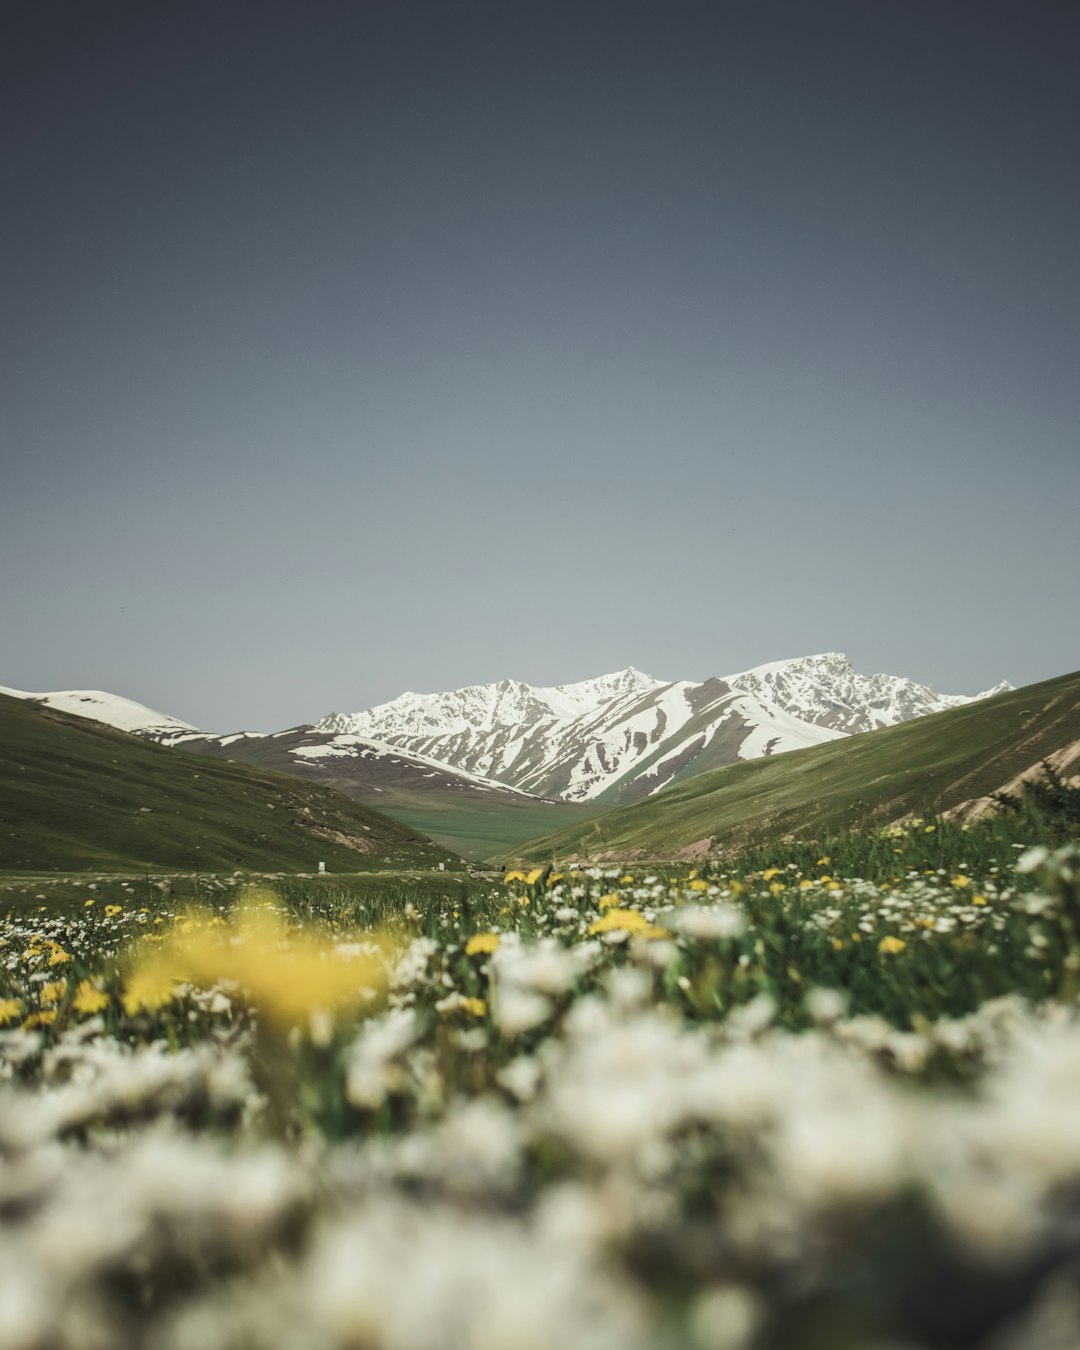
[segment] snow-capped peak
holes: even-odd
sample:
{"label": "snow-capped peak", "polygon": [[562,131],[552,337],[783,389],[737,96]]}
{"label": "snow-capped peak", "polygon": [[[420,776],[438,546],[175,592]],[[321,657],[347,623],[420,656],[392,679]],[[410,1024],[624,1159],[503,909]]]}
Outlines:
{"label": "snow-capped peak", "polygon": [[99,721],[117,728],[154,739],[179,739],[190,733],[198,733],[197,728],[177,718],[161,713],[133,700],[100,690],[74,690],[43,692],[29,692],[0,686],[0,694],[21,699],[37,701],[50,708]]}
{"label": "snow-capped peak", "polygon": [[354,714],[331,713],[315,724],[318,731],[387,737],[449,735],[477,729],[487,730],[576,717],[599,710],[616,698],[644,694],[667,684],[628,666],[626,670],[575,683],[549,687],[534,687],[509,677],[492,684],[469,686],[443,693],[423,694],[408,692],[389,702]]}
{"label": "snow-capped peak", "polygon": [[660,681],[631,667],[593,679],[550,687],[533,687],[512,679],[428,695],[410,693],[361,713],[328,716],[316,725],[319,731],[370,737],[440,761],[449,766],[540,794],[580,800],[657,791],[678,776],[765,754],[777,753],[896,723],[972,701],[967,695],[947,695],[899,676],[857,674],[845,653],[828,652],[767,663],[701,684]]}
{"label": "snow-capped peak", "polygon": [[1006,681],[986,693],[971,696],[942,694],[932,686],[920,684],[908,678],[883,674],[863,675],[856,672],[845,653],[832,652],[772,662],[726,677],[727,684],[769,701],[802,720],[848,733],[865,731],[955,707],[1011,689]]}

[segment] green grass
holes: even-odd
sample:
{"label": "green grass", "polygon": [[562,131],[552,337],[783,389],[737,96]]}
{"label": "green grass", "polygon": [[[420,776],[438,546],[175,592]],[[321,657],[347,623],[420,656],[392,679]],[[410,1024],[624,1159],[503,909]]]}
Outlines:
{"label": "green grass", "polygon": [[386,791],[379,799],[380,808],[387,814],[468,859],[482,861],[501,856],[536,837],[593,818],[604,809],[598,805],[493,797],[491,802],[429,798]]}
{"label": "green grass", "polygon": [[540,839],[511,854],[524,859],[675,857],[688,848],[726,855],[757,844],[795,837],[814,839],[881,825],[913,815],[932,817],[991,794],[1051,753],[1080,739],[1080,673],[1074,673],[953,710],[812,748],[726,767],[674,785],[652,797]]}
{"label": "green grass", "polygon": [[0,695],[0,870],[36,873],[79,870],[314,871],[321,859],[332,870],[349,872],[411,867],[462,866],[459,858],[407,828],[327,788],[289,776],[219,760],[180,755],[92,721]]}

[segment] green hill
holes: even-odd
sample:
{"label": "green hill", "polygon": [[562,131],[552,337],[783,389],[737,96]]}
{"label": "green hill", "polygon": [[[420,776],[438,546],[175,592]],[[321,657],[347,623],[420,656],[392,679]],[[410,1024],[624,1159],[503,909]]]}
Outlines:
{"label": "green hill", "polygon": [[1060,768],[1073,773],[1080,758],[1080,671],[911,722],[798,751],[767,757],[705,773],[589,822],[535,840],[514,854],[524,860],[694,857],[722,853],[778,837],[818,837],[847,829],[887,824],[906,816],[973,812],[988,796],[1055,754]]}
{"label": "green hill", "polygon": [[314,871],[320,859],[334,872],[461,865],[461,859],[407,828],[323,786],[278,773],[229,762],[182,755],[101,724],[0,695],[0,869],[34,871],[94,869],[261,870]]}
{"label": "green hill", "polygon": [[176,742],[176,751],[225,759],[296,776],[303,781],[323,784],[405,825],[470,860],[481,861],[521,846],[527,841],[596,815],[605,808],[595,803],[573,803],[540,799],[494,783],[485,784],[434,762],[415,759],[407,752],[366,755],[362,753],[304,756],[305,748],[331,746],[335,738],[310,727],[300,727],[268,736],[208,737]]}

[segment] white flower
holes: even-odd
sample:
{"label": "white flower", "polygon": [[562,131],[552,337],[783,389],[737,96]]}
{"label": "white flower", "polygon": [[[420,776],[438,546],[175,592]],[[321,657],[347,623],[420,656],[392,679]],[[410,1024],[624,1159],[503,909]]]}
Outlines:
{"label": "white flower", "polygon": [[346,1097],[354,1107],[376,1109],[385,1101],[391,1086],[391,1069],[394,1061],[413,1045],[419,1036],[420,1030],[415,1011],[410,1008],[399,1008],[373,1019],[366,1024],[354,1044],[346,1072]]}
{"label": "white flower", "polygon": [[507,982],[497,987],[493,1007],[495,1021],[503,1035],[511,1039],[543,1023],[555,1010],[550,998]]}
{"label": "white flower", "polygon": [[667,926],[688,937],[701,941],[711,941],[729,939],[741,935],[745,930],[745,916],[741,910],[730,904],[719,903],[708,906],[688,906],[674,912],[665,919]]}
{"label": "white flower", "polygon": [[1043,865],[1050,855],[1049,849],[1041,845],[1028,848],[1016,859],[1015,870],[1022,873],[1030,873],[1035,871]]}

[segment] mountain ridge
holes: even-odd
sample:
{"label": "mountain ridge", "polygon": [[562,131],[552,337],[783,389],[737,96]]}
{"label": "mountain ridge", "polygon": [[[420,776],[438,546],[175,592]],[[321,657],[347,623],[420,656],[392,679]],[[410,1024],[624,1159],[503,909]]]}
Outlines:
{"label": "mountain ridge", "polygon": [[725,766],[672,785],[667,791],[619,806],[591,822],[578,823],[502,856],[515,861],[600,862],[721,857],[741,849],[787,838],[817,839],[853,830],[901,824],[914,818],[941,815],[965,821],[993,809],[995,793],[1012,790],[1050,763],[1068,784],[1080,783],[1080,672],[1073,673],[856,736],[840,736],[830,743],[793,753],[781,764],[768,757]]}
{"label": "mountain ridge", "polygon": [[706,681],[664,681],[630,666],[587,681],[537,688],[514,678],[427,695],[409,691],[388,702],[354,714],[331,713],[317,722],[274,732],[207,733],[137,702],[99,691],[69,690],[46,694],[10,693],[47,707],[103,720],[163,746],[294,775],[301,779],[325,784],[428,835],[453,850],[480,859],[730,765],[828,744],[861,732],[963,705],[991,695],[948,695],[900,676],[858,674],[844,654],[831,652],[767,663]]}
{"label": "mountain ridge", "polygon": [[615,804],[651,793],[704,769],[816,744],[963,705],[1012,687],[1005,682],[979,695],[948,695],[904,677],[858,674],[843,653],[830,652],[768,663],[706,681],[662,681],[632,667],[574,685],[537,688],[512,679],[423,696],[413,693],[354,714],[334,713],[314,724],[318,730],[368,736],[464,770],[547,797]]}

